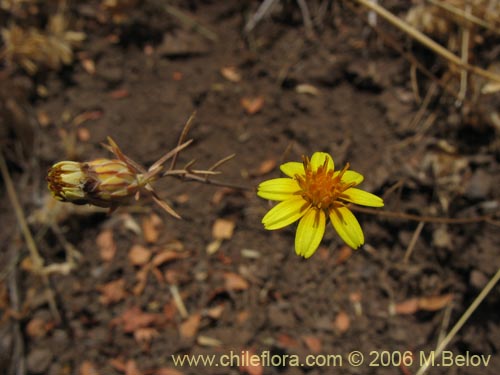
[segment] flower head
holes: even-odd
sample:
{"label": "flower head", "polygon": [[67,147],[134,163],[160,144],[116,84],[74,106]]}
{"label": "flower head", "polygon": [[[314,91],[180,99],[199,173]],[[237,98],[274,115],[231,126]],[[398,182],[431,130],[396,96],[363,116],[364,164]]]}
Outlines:
{"label": "flower head", "polygon": [[341,170],[335,171],[333,160],[329,154],[321,152],[315,152],[311,158],[303,157],[303,163],[295,162],[289,162],[280,166],[281,171],[288,177],[274,179],[263,182],[259,185],[257,195],[263,198],[280,202],[267,213],[262,220],[265,228],[269,230],[280,229],[300,219],[295,238],[295,248],[297,254],[308,258],[316,251],[323,237],[328,217],[336,231],[346,244],[355,249],[361,246],[364,242],[364,235],[356,218],[348,208],[349,202],[365,206],[380,207],[384,206],[383,200],[378,196],[356,188],[364,179],[362,175],[349,169],[349,163]]}
{"label": "flower head", "polygon": [[114,204],[122,203],[134,196],[140,188],[144,186],[149,182],[141,178],[141,174],[135,173],[127,164],[120,160],[114,159],[98,159],[82,163],[71,161],[66,161],[58,162],[50,168],[47,177],[48,186],[54,197],[61,201],[67,201],[76,204],[85,204],[89,203],[101,207],[110,207]]}
{"label": "flower head", "polygon": [[103,145],[115,155],[116,159],[99,158],[88,162],[62,161],[55,164],[49,169],[47,176],[48,187],[54,197],[59,200],[76,204],[90,204],[100,207],[110,208],[111,211],[135,198],[138,199],[141,192],[146,191],[152,195],[154,201],[174,217],[181,218],[167,203],[160,199],[152,187],[151,183],[158,178],[163,169],[163,163],[188,145],[190,141],[178,146],[160,159],[147,170],[126,156],[112,139],[108,136],[108,145]]}

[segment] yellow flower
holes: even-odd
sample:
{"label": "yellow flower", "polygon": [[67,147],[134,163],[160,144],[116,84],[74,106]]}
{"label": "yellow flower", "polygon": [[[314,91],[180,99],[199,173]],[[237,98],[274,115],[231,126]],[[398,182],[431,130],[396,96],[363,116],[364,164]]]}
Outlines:
{"label": "yellow flower", "polygon": [[349,169],[349,163],[341,170],[335,172],[333,160],[329,154],[321,152],[315,152],[311,158],[303,157],[303,163],[295,162],[289,162],[280,166],[281,171],[289,178],[278,178],[262,182],[259,186],[257,194],[262,198],[280,202],[267,213],[262,220],[265,229],[270,230],[280,229],[291,224],[300,219],[295,238],[295,250],[298,255],[308,258],[316,251],[323,237],[328,216],[334,228],[347,245],[355,249],[364,244],[364,236],[361,228],[356,218],[349,209],[347,205],[351,203],[374,207],[380,207],[384,205],[383,200],[378,196],[356,188],[364,179],[362,175]]}

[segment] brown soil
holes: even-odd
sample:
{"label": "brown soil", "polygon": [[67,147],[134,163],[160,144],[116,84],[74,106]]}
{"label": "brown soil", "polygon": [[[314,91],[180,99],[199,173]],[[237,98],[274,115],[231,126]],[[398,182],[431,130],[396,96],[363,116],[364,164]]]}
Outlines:
{"label": "brown soil", "polygon": [[[415,374],[421,355],[435,349],[440,334],[449,330],[499,268],[499,228],[484,222],[463,225],[425,224],[406,263],[404,257],[419,222],[357,213],[366,237],[365,247],[351,254],[329,225],[319,250],[309,261],[294,255],[294,227],[267,233],[260,222],[270,205],[252,193],[170,179],[157,182],[157,190],[184,218],[177,221],[146,200],[138,207],[122,208],[110,216],[103,212],[67,204],[56,220],[46,218],[53,207],[44,182],[45,170],[56,161],[72,158],[88,160],[108,154],[99,144],[110,134],[131,158],[147,166],[174,146],[186,119],[196,110],[196,119],[190,135],[196,142],[181,154],[179,166],[194,158],[202,169],[231,153],[237,156],[223,167],[219,180],[253,188],[261,181],[280,176],[278,164],[320,151],[330,152],[339,167],[347,162],[366,177],[362,187],[385,198],[386,210],[432,216],[465,218],[491,213],[498,207],[500,188],[498,127],[498,95],[486,96],[479,107],[468,101],[460,106],[451,94],[437,90],[422,120],[410,126],[421,106],[414,98],[408,61],[384,45],[356,14],[337,5],[318,26],[313,41],[306,37],[299,9],[294,3],[259,23],[248,38],[242,32],[246,19],[261,2],[193,2],[181,9],[218,35],[219,42],[210,41],[205,33],[189,29],[171,15],[158,13],[152,5],[126,10],[124,24],[99,23],[93,6],[72,8],[88,35],[76,62],[57,73],[42,72],[27,84],[23,73],[2,78],[3,98],[12,97],[28,121],[48,117],[48,124],[36,125],[34,145],[18,157],[15,145],[33,141],[21,132],[9,131],[4,136],[10,170],[39,249],[47,265],[65,262],[65,246],[53,225],[83,255],[70,274],[53,274],[49,278],[62,319],[59,323],[49,310],[40,278],[25,270],[27,253],[6,193],[1,198],[2,269],[10,271],[0,281],[0,311],[4,316],[0,336],[0,373],[26,365],[28,374],[161,374],[239,374]],[[456,355],[492,355],[488,366],[434,367],[434,374],[496,374],[500,369],[500,293],[496,287],[446,348]],[[231,351],[283,355],[342,354],[342,367],[297,366],[174,366],[171,354],[227,354]],[[171,259],[154,267],[132,264],[130,250],[136,245],[143,246],[145,258],[170,251]],[[372,351],[413,352],[413,366],[383,365]],[[235,223],[234,233],[216,247],[211,228],[221,217]],[[430,52],[416,46],[413,51],[438,75],[447,67]],[[347,364],[347,354],[355,349],[365,354],[365,363],[358,368]],[[107,258],[101,240],[111,231],[116,251]],[[475,63],[485,66],[496,57],[479,48]],[[188,312],[184,317],[173,298],[172,286],[176,287]],[[241,102],[258,98],[255,113],[248,113]],[[433,82],[418,74],[423,97]],[[229,66],[240,76],[231,81],[220,72]],[[85,70],[82,59],[95,62],[95,75]],[[45,97],[36,96],[36,84],[46,87]],[[434,116],[433,124],[426,127],[427,116]],[[13,304],[14,286],[20,301]],[[77,125],[75,117],[88,116]],[[76,133],[76,147],[69,141]],[[21,267],[7,266],[17,260]]]}

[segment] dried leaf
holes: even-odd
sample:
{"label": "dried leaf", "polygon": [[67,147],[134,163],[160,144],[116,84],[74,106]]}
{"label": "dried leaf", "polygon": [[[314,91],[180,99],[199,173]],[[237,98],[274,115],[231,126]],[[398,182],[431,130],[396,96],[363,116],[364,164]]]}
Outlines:
{"label": "dried leaf", "polygon": [[235,226],[235,222],[230,220],[224,219],[216,219],[212,228],[212,237],[215,239],[223,240],[224,239],[229,239],[232,237]]}
{"label": "dried leaf", "polygon": [[183,259],[189,256],[190,255],[186,252],[181,253],[176,251],[170,250],[164,250],[159,253],[153,257],[152,262],[151,262],[153,266],[158,267],[166,263],[179,259]]}
{"label": "dried leaf", "polygon": [[241,74],[236,67],[232,66],[229,66],[221,68],[220,72],[223,77],[229,81],[232,82],[236,83],[241,81]]}
{"label": "dried leaf", "polygon": [[87,127],[79,127],[77,130],[77,136],[78,140],[82,142],[86,142],[89,141],[90,137],[91,137],[90,132]]}
{"label": "dried leaf", "polygon": [[[259,360],[259,363],[253,366],[251,365],[254,363],[250,363],[243,365],[245,366],[239,366],[240,371],[249,375],[262,375],[263,373],[263,367]],[[250,349],[242,351],[242,354],[244,351],[248,352],[248,356],[251,357],[255,355],[254,351]],[[251,362],[253,361],[248,361]]]}
{"label": "dried leaf", "polygon": [[32,338],[40,338],[45,336],[47,332],[47,330],[46,321],[43,319],[35,317],[36,318],[31,319],[26,326],[25,330],[27,335]]}
{"label": "dried leaf", "polygon": [[183,373],[175,369],[164,367],[166,368],[161,368],[156,370],[154,373],[154,375],[183,375]]}
{"label": "dried leaf", "polygon": [[87,360],[85,361],[83,361],[79,368],[79,375],[100,375],[93,363]]}
{"label": "dried leaf", "polygon": [[122,300],[126,297],[125,282],[125,278],[121,278],[98,287],[98,290],[102,293],[98,300],[104,305],[109,305],[118,302]]}
{"label": "dried leaf", "polygon": [[104,261],[111,261],[114,257],[116,253],[117,248],[113,238],[113,233],[111,229],[104,229],[97,237],[96,242],[99,249],[101,259]]}
{"label": "dried leaf", "polygon": [[206,336],[205,336],[199,335],[201,336],[198,336],[196,341],[200,346],[211,347],[221,347],[223,344],[220,340]]}
{"label": "dried leaf", "polygon": [[133,360],[128,360],[125,365],[125,375],[143,375],[143,373],[139,370],[135,361]]}
{"label": "dried leaf", "polygon": [[167,321],[173,321],[178,311],[176,304],[175,305],[174,301],[170,301],[170,302],[165,304],[163,308],[163,314]]}
{"label": "dried leaf", "polygon": [[145,327],[143,328],[138,328],[138,329],[134,331],[134,338],[138,344],[143,345],[149,345],[154,338],[159,336],[159,332],[154,328],[149,327]]}
{"label": "dried leaf", "polygon": [[286,333],[278,334],[277,341],[281,347],[288,349],[298,348],[299,347],[299,343],[296,339]]}
{"label": "dried leaf", "polygon": [[113,99],[122,99],[128,97],[130,94],[129,90],[128,90],[124,88],[119,88],[121,89],[117,89],[109,93],[109,96]]}
{"label": "dried leaf", "polygon": [[300,84],[295,87],[295,91],[299,94],[307,94],[313,96],[318,96],[320,93],[318,89],[314,86],[309,84]]}
{"label": "dried leaf", "polygon": [[249,285],[248,281],[238,274],[229,272],[225,272],[224,274],[225,288],[226,290],[235,291],[239,291],[248,289]]}
{"label": "dried leaf", "polygon": [[260,112],[264,104],[264,99],[261,95],[257,97],[246,97],[242,98],[240,102],[246,113],[251,115]]}
{"label": "dried leaf", "polygon": [[125,333],[130,333],[134,332],[138,329],[150,326],[157,321],[160,320],[160,316],[157,314],[143,312],[138,306],[134,306],[122,312],[122,315],[112,320],[112,324],[117,324],[121,325]]}
{"label": "dried leaf", "polygon": [[86,58],[85,58],[81,60],[81,63],[83,68],[88,74],[93,75],[96,73],[96,68],[95,63],[92,59]]}
{"label": "dried leaf", "polygon": [[219,249],[222,243],[222,240],[216,239],[208,244],[206,248],[206,250],[207,254],[211,255],[217,252]]}
{"label": "dried leaf", "polygon": [[87,111],[80,114],[75,117],[72,122],[74,126],[78,126],[82,124],[87,121],[96,120],[102,117],[103,113],[104,112],[100,110],[97,110],[93,111]]}
{"label": "dried leaf", "polygon": [[197,313],[195,313],[190,316],[190,317],[180,324],[179,330],[182,337],[187,339],[192,338],[197,334],[198,330],[201,320],[201,314]]}
{"label": "dried leaf", "polygon": [[450,304],[453,299],[453,294],[444,294],[444,295],[425,297],[420,297],[418,300],[418,307],[420,310],[431,311],[435,311],[440,310]]}
{"label": "dried leaf", "polygon": [[275,159],[269,159],[262,162],[257,169],[249,173],[251,177],[255,177],[262,176],[267,174],[276,168],[277,162]]}
{"label": "dried leaf", "polygon": [[47,112],[45,111],[38,111],[37,114],[37,118],[39,125],[43,128],[47,127],[51,122],[51,120]]}
{"label": "dried leaf", "polygon": [[303,340],[308,349],[313,353],[317,353],[321,352],[322,348],[321,340],[315,336],[308,335],[302,337]]}
{"label": "dried leaf", "polygon": [[124,372],[126,367],[126,363],[124,362],[123,358],[113,358],[108,361],[109,365],[115,369],[116,370],[123,373]]}
{"label": "dried leaf", "polygon": [[142,220],[142,227],[145,241],[148,243],[156,243],[159,237],[161,227],[163,222],[159,216],[155,214],[152,214]]}
{"label": "dried leaf", "polygon": [[213,319],[219,319],[223,312],[225,308],[226,307],[222,304],[215,306],[207,310],[206,315],[209,317]]}
{"label": "dried leaf", "polygon": [[353,251],[349,246],[345,245],[343,245],[338,252],[338,254],[335,260],[335,265],[339,265],[345,263],[351,256],[353,252]]}
{"label": "dried leaf", "polygon": [[417,311],[419,307],[419,303],[418,298],[412,298],[397,304],[394,306],[394,310],[396,314],[400,314],[404,315],[409,314],[413,314]]}
{"label": "dried leaf", "polygon": [[133,266],[141,266],[146,264],[150,259],[152,254],[151,250],[148,249],[140,245],[136,244],[137,245],[133,245],[128,254],[128,257]]}
{"label": "dried leaf", "polygon": [[350,319],[347,313],[343,311],[340,311],[337,315],[334,322],[334,327],[339,333],[343,333],[347,331],[349,329],[350,325]]}

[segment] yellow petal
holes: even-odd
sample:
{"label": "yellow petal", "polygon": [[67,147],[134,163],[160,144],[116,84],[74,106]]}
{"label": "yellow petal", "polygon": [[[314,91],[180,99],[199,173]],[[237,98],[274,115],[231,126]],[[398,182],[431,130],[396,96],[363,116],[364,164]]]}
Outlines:
{"label": "yellow petal", "polygon": [[371,193],[355,188],[349,188],[343,192],[341,198],[347,201],[360,205],[374,207],[380,207],[384,206],[383,199]]}
{"label": "yellow petal", "polygon": [[[355,183],[355,185],[359,185],[364,179],[364,176],[357,172],[350,170],[346,170],[348,171],[345,171],[342,177],[342,182],[346,184]],[[335,177],[341,172],[339,171],[338,171],[334,173],[334,177]]]}
{"label": "yellow petal", "polygon": [[289,162],[282,164],[280,167],[281,171],[286,175],[292,178],[294,178],[296,174],[297,175],[305,175],[305,171],[304,168],[303,163],[297,162]]}
{"label": "yellow petal", "polygon": [[309,209],[305,215],[301,219],[298,225],[295,240],[295,248],[297,255],[308,258],[314,254],[318,247],[324,235],[326,218],[323,210],[313,209]]}
{"label": "yellow petal", "polygon": [[334,168],[334,163],[332,158],[329,154],[322,152],[315,152],[312,156],[310,162],[313,170],[316,171],[319,167],[323,165],[325,161],[325,159],[328,160],[327,165],[327,169],[329,170],[333,170]]}
{"label": "yellow petal", "polygon": [[266,214],[262,220],[262,222],[266,230],[274,230],[282,228],[293,223],[302,217],[310,206],[311,205],[300,196],[298,196],[281,202],[274,207]]}
{"label": "yellow petal", "polygon": [[278,179],[273,179],[262,182],[258,187],[257,195],[262,198],[271,200],[280,201],[290,199],[293,194],[298,192],[300,188],[296,180],[288,178],[276,178]]}
{"label": "yellow petal", "polygon": [[332,209],[329,216],[332,223],[339,236],[342,238],[347,245],[354,249],[356,249],[364,243],[364,235],[357,219],[347,207],[341,207]]}

